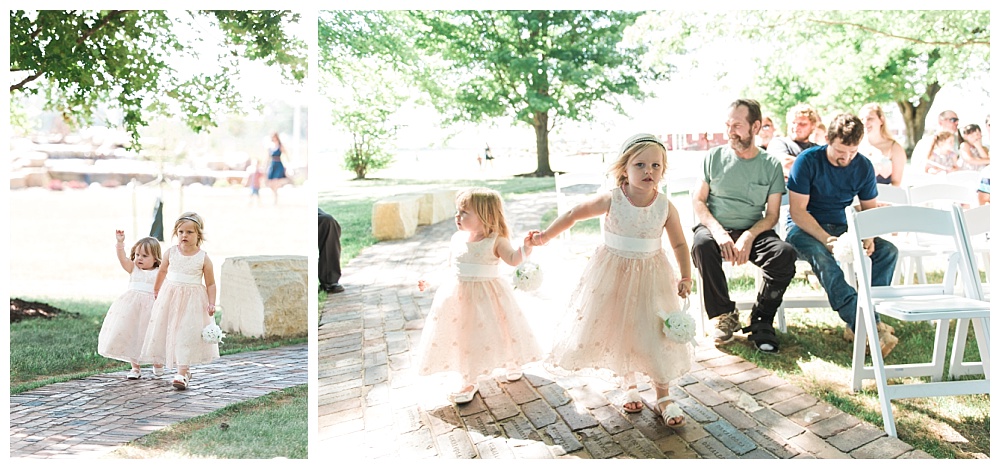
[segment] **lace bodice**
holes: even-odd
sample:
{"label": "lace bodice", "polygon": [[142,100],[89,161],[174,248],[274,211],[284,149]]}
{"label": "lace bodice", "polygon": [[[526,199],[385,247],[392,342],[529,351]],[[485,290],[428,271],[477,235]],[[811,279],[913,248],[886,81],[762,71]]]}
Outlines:
{"label": "lace bodice", "polygon": [[205,251],[201,250],[190,256],[186,256],[180,253],[176,246],[168,250],[169,261],[168,280],[182,281],[186,283],[200,283],[204,265]]}
{"label": "lace bodice", "polygon": [[621,188],[618,187],[612,190],[612,199],[610,208],[605,217],[605,230],[612,233],[622,236],[634,238],[657,239],[661,238],[668,215],[669,202],[667,196],[659,192],[652,204],[647,207],[635,207],[626,198]]}
{"label": "lace bodice", "polygon": [[144,270],[134,265],[132,271],[130,274],[129,289],[134,290],[152,292],[159,269],[155,268],[150,270]]}
{"label": "lace bodice", "polygon": [[468,242],[469,232],[459,231],[452,237],[452,263],[463,263],[489,265],[497,265],[500,259],[493,253],[493,249],[497,235],[495,234],[482,240],[474,242]]}

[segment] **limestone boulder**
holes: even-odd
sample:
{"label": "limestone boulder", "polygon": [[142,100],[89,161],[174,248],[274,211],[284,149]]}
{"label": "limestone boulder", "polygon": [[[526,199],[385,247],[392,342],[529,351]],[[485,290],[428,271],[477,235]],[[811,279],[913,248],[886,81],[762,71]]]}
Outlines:
{"label": "limestone boulder", "polygon": [[300,337],[308,334],[308,264],[306,256],[272,255],[266,256],[227,257],[222,266],[218,303],[222,309],[220,326],[226,333],[237,333],[252,337]]}
{"label": "limestone boulder", "polygon": [[421,194],[418,217],[418,225],[432,225],[453,216],[455,212],[455,204],[456,190],[450,189],[442,189],[425,192]]}
{"label": "limestone boulder", "polygon": [[372,214],[372,226],[373,236],[381,241],[385,240],[404,239],[410,237],[415,233],[418,223],[421,195],[417,194],[407,194],[394,196],[379,200],[373,205]]}

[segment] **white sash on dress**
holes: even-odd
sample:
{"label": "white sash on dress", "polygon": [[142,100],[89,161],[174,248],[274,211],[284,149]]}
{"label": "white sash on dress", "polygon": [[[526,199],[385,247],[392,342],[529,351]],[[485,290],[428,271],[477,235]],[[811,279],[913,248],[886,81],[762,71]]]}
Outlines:
{"label": "white sash on dress", "polygon": [[165,280],[171,281],[177,283],[196,284],[200,284],[202,279],[202,275],[198,274],[197,275],[185,274],[177,272],[168,272]]}
{"label": "white sash on dress", "polygon": [[637,238],[627,237],[604,231],[605,243],[608,247],[623,251],[636,252],[655,252],[662,248],[662,242],[660,238],[651,239],[647,238]]}
{"label": "white sash on dress", "polygon": [[146,282],[130,282],[128,289],[136,291],[150,293],[154,293],[154,285]]}
{"label": "white sash on dress", "polygon": [[466,263],[458,262],[455,266],[458,278],[475,277],[485,277],[494,278],[499,277],[498,266],[496,265]]}

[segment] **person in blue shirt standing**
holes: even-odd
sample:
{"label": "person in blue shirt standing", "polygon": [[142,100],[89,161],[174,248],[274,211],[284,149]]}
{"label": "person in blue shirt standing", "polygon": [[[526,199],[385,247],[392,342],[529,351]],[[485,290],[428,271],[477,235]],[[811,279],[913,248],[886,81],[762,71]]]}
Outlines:
{"label": "person in blue shirt standing", "polygon": [[[828,144],[809,148],[800,154],[792,166],[787,183],[789,198],[789,217],[786,241],[794,246],[800,257],[808,261],[826,292],[830,305],[846,323],[845,340],[853,341],[858,297],[856,289],[847,283],[842,270],[832,253],[834,242],[848,230],[845,210],[857,195],[861,211],[876,208],[877,187],[873,166],[868,158],[859,158],[857,151],[864,133],[864,125],[858,117],[850,114],[840,114],[833,119],[828,128],[827,137]],[[872,262],[872,286],[886,286],[890,284],[899,252],[892,243],[877,237],[864,240],[864,247]],[[880,322],[877,327],[882,348],[881,353],[885,357],[898,342],[891,327]]]}

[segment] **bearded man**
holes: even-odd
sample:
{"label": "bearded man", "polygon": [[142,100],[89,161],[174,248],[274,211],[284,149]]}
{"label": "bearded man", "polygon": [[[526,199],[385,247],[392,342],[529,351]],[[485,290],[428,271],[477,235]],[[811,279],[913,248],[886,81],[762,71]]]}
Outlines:
{"label": "bearded man", "polygon": [[[778,341],[773,325],[775,315],[782,302],[785,291],[795,273],[796,252],[791,245],[781,240],[773,229],[778,221],[782,195],[785,191],[784,177],[780,161],[754,145],[754,139],[762,127],[760,104],[752,99],[738,99],[730,105],[726,125],[730,143],[710,150],[704,161],[702,182],[693,195],[693,210],[700,223],[693,228],[692,259],[702,278],[701,288],[707,315],[714,323],[712,334],[717,344],[729,342],[737,330],[751,333],[748,337],[760,351],[778,352]],[[723,261],[738,265],[750,262],[762,269],[764,282],[749,316],[749,326],[741,329],[739,313],[730,297],[726,278],[722,266]]]}

